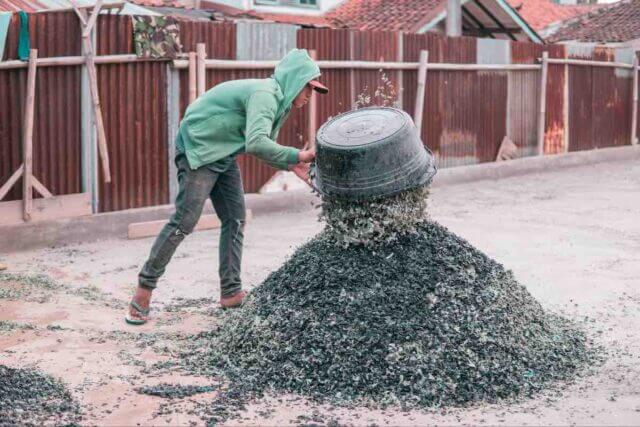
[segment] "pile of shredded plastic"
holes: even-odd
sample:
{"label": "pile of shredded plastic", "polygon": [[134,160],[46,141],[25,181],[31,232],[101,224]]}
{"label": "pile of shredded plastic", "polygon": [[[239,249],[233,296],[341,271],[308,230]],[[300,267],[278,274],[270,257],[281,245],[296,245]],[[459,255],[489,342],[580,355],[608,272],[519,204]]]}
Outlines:
{"label": "pile of shredded plastic", "polygon": [[544,310],[510,272],[462,239],[435,222],[423,219],[410,229],[380,244],[346,244],[336,240],[332,230],[326,230],[300,248],[284,264],[251,293],[244,307],[225,315],[216,330],[202,336],[199,344],[184,354],[189,369],[202,374],[222,375],[230,380],[234,390],[256,395],[266,392],[293,392],[316,400],[342,404],[361,404],[372,406],[432,407],[531,395],[555,381],[573,379],[591,356],[585,335],[567,320]]}
{"label": "pile of shredded plastic", "polygon": [[73,424],[80,419],[79,407],[65,387],[61,382],[49,376],[32,369],[15,369],[0,365],[0,425],[39,425],[46,424],[64,425]]}

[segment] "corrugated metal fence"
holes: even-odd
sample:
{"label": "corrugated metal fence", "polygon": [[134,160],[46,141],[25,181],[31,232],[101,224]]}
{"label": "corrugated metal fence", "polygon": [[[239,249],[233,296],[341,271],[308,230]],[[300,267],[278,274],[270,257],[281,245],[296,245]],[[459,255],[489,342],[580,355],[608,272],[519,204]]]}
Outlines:
{"label": "corrugated metal fence", "polygon": [[[429,63],[535,64],[545,50],[551,58],[580,58],[631,62],[631,56],[621,59],[620,53],[609,49],[579,49],[568,47],[468,38],[451,39],[435,34],[411,34],[325,29],[304,29],[282,24],[248,23],[181,22],[181,39],[185,52],[194,51],[197,43],[206,43],[208,59],[276,59],[294,46],[315,50],[321,60],[418,61],[420,50],[429,50]],[[98,66],[99,87],[112,170],[112,182],[98,186],[98,210],[102,212],[170,203],[170,171],[172,135],[188,103],[188,71],[172,69],[168,60]],[[540,71],[428,71],[422,138],[436,154],[442,167],[493,161],[505,135],[517,144],[520,156],[535,155]],[[550,65],[548,74],[545,137],[545,153],[553,153],[629,144],[631,120],[631,76],[628,71],[593,67]],[[81,138],[81,66],[56,66],[38,69],[34,139],[34,173],[55,195],[82,191]],[[27,69],[0,70],[0,181],[4,182],[21,163],[21,127]],[[317,124],[321,124],[331,116],[352,109],[359,94],[375,97],[376,88],[382,84],[382,71],[333,69],[324,71],[322,79],[331,89],[330,95],[318,97]],[[80,31],[76,16],[70,12],[30,14],[31,42],[41,57],[80,55]],[[97,26],[97,55],[133,53],[131,17],[100,15]],[[417,79],[415,71],[389,71],[384,73],[397,91],[397,105],[413,115]],[[275,171],[249,155],[239,157],[246,191],[255,193]],[[308,114],[303,110],[294,111],[281,133],[279,143],[301,147],[308,138]],[[207,88],[229,79],[269,77],[271,70],[236,71],[207,69]],[[10,26],[4,59],[15,59],[18,31],[17,16]],[[177,111],[173,117],[167,102],[174,72],[176,77]],[[5,200],[20,199],[20,185]]]}

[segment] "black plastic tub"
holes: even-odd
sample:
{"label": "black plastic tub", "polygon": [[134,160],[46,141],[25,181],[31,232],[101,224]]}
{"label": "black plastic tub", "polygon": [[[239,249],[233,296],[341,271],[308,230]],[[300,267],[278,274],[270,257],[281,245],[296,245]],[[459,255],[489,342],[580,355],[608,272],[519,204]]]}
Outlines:
{"label": "black plastic tub", "polygon": [[425,147],[410,116],[401,110],[388,107],[369,107],[352,111],[336,116],[322,125],[317,134],[316,141],[317,154],[315,165],[312,170],[312,179],[315,188],[324,195],[349,200],[364,200],[392,195],[416,187],[429,184],[436,172],[435,160],[430,150]]}

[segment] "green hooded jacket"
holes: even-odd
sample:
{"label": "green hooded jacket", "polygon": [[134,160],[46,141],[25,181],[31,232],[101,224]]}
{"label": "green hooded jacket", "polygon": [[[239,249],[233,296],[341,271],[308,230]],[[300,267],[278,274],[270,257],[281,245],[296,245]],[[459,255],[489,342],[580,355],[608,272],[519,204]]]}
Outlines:
{"label": "green hooded jacket", "polygon": [[188,107],[180,126],[180,134],[184,147],[176,147],[178,152],[184,151],[191,168],[195,169],[240,152],[251,154],[279,169],[285,169],[290,165],[298,162],[298,149],[280,145],[275,142],[279,131],[287,117],[294,99],[308,82],[320,76],[320,69],[309,56],[306,50],[292,49],[276,66],[272,77],[264,79],[248,79],[229,81],[217,85],[202,95]]}

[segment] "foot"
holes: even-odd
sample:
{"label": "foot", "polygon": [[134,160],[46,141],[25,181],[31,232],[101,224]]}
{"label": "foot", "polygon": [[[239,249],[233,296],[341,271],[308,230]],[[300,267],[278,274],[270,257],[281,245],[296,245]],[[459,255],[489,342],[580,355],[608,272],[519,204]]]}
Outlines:
{"label": "foot", "polygon": [[[149,308],[152,291],[146,288],[138,287],[132,299],[141,309],[146,310]],[[149,320],[148,316],[142,315],[140,312],[130,305],[129,308],[129,318],[136,320],[145,321],[145,322]]]}
{"label": "foot", "polygon": [[242,303],[247,294],[247,291],[239,291],[233,295],[225,297],[220,297],[220,304],[223,309],[232,308],[236,308],[242,305]]}

